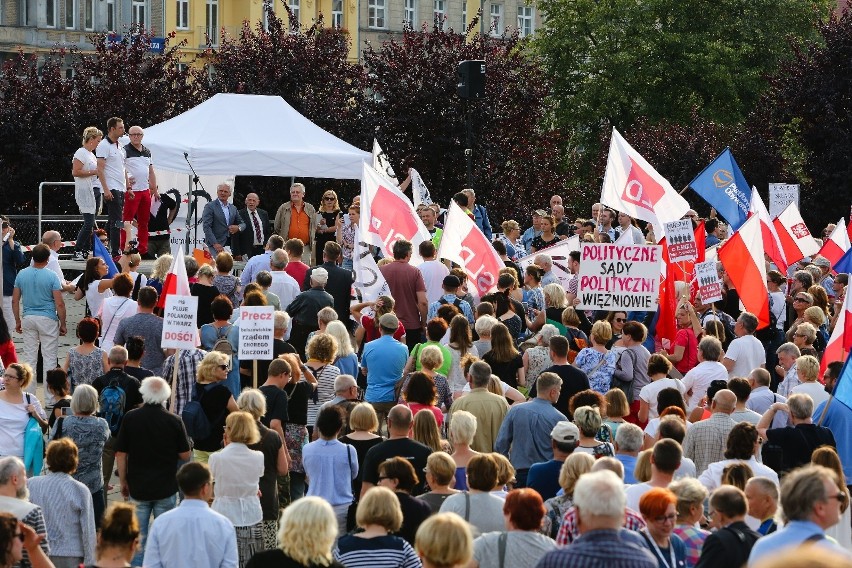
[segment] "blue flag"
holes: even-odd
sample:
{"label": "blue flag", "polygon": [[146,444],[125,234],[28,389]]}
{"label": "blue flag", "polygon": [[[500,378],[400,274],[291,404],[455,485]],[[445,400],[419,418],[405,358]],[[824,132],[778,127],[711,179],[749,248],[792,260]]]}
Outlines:
{"label": "blue flag", "polygon": [[700,173],[689,185],[726,220],[735,232],[748,218],[750,207],[752,190],[746,181],[729,148],[727,148]]}
{"label": "blue flag", "polygon": [[833,393],[834,398],[852,410],[852,352],[846,360],[836,381]]}
{"label": "blue flag", "polygon": [[108,272],[106,276],[107,279],[113,278],[119,272],[112,258],[106,248],[95,233],[93,235],[93,256],[102,258],[108,267]]}
{"label": "blue flag", "polygon": [[838,273],[846,273],[848,274],[852,273],[852,247],[833,265],[833,270]]}

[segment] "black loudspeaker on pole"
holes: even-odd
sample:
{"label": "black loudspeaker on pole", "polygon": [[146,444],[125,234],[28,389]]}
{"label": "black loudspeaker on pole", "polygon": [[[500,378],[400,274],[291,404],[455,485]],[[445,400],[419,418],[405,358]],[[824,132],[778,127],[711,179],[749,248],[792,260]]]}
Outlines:
{"label": "black loudspeaker on pole", "polygon": [[457,70],[458,83],[457,88],[457,93],[460,98],[465,99],[467,142],[465,152],[467,169],[468,187],[473,187],[472,170],[472,151],[473,141],[471,101],[483,99],[485,95],[485,88],[486,68],[484,60],[467,60],[459,63]]}

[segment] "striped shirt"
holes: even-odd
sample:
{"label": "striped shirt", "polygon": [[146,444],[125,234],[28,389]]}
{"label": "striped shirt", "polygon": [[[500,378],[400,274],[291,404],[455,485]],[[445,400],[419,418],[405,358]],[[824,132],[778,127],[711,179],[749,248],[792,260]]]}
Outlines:
{"label": "striped shirt", "polygon": [[316,400],[309,398],[307,412],[307,423],[312,425],[316,423],[316,419],[322,404],[334,398],[335,394],[334,387],[335,380],[341,373],[339,368],[331,364],[323,365],[315,368],[310,365],[314,362],[310,361],[308,367],[312,369],[317,381],[317,388],[315,392]]}
{"label": "striped shirt", "polygon": [[347,535],[340,538],[333,552],[335,560],[339,561],[348,568],[421,568],[421,562],[411,545],[400,537],[391,535],[368,538],[363,538],[352,535]]}
{"label": "striped shirt", "polygon": [[28,479],[28,486],[32,503],[40,506],[45,512],[47,534],[51,544],[51,555],[62,556],[83,558],[85,564],[95,563],[95,554],[96,532],[92,498],[88,487],[67,474],[50,472],[46,475]]}
{"label": "striped shirt", "polygon": [[[51,552],[44,516],[40,507],[30,502],[14,497],[0,496],[0,512],[6,513],[10,513],[20,521],[32,528],[36,533],[46,535],[40,544],[40,546],[45,554],[49,556]],[[26,549],[24,549],[22,561],[16,565],[16,568],[31,568],[31,563]]]}
{"label": "striped shirt", "polygon": [[[196,381],[198,366],[207,352],[200,349],[192,350],[179,350],[180,357],[178,365],[177,390],[175,394],[175,408],[171,410],[177,415],[181,415],[183,409],[187,402],[191,401],[191,393]],[[174,372],[174,363],[176,355],[172,355],[167,358],[163,364],[163,376],[170,384],[174,388],[172,379]]]}

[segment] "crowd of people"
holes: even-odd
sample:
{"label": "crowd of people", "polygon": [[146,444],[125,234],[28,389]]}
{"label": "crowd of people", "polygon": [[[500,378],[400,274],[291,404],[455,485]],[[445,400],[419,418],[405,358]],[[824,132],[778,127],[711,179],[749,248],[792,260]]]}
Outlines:
{"label": "crowd of people", "polygon": [[[843,362],[821,360],[844,298],[848,275],[833,275],[824,258],[805,259],[787,275],[768,271],[775,326],[759,331],[757,317],[739,308],[737,292],[720,265],[725,297],[714,305],[686,295],[677,303],[677,338],[665,349],[654,335],[654,313],[577,310],[577,284],[556,279],[547,247],[575,234],[591,242],[613,242],[626,230],[647,237],[631,218],[595,203],[589,219],[566,220],[561,198],[555,195],[525,231],[515,219],[502,223],[503,234],[493,234],[487,211],[470,189],[454,196],[506,260],[494,293],[476,297],[464,271],[435,257],[441,239],[440,208],[425,205],[418,212],[433,237],[418,247],[400,239],[378,264],[391,292],[370,302],[353,297],[352,258],[359,203],[351,204],[346,221],[335,193],[327,190],[315,210],[297,183],[272,219],[251,193],[242,211],[229,202],[232,189],[223,183],[203,214],[215,265],[185,260],[192,294],[199,297],[199,346],[177,352],[161,348],[162,317],[157,305],[171,256],[107,233],[106,242],[119,242],[120,274],[107,279],[103,259],[92,255],[76,285],[65,280],[56,258],[60,236],[49,230],[26,263],[8,220],[3,223],[4,318],[0,318],[0,354],[5,368],[0,402],[0,566],[172,566],[577,567],[776,566],[806,562],[852,567],[852,515],[848,477],[852,475],[851,410],[830,396]],[[104,198],[117,203],[119,190],[101,170],[114,153],[140,161],[124,171],[134,179],[120,218],[133,218],[157,191],[149,156],[133,126],[130,150],[115,143],[124,125],[110,122],[106,155],[75,155],[74,176],[101,178]],[[274,359],[257,364],[239,358],[239,306],[274,306]],[[86,304],[86,316],[75,326],[79,342],[59,366],[56,343],[66,331],[66,294]],[[45,368],[43,397],[36,396],[34,370],[40,349]],[[708,238],[725,239],[723,222],[707,221]],[[157,257],[150,278],[137,272],[144,255]],[[86,129],[84,150],[100,149],[99,133]],[[561,262],[575,276],[581,260],[573,255]],[[11,334],[22,334],[23,352],[19,363]],[[124,499],[108,504],[107,493],[114,484]],[[516,262],[532,252],[536,260],[522,270]],[[233,273],[236,255],[247,261],[240,275]],[[127,203],[138,200],[140,209],[127,214]]]}

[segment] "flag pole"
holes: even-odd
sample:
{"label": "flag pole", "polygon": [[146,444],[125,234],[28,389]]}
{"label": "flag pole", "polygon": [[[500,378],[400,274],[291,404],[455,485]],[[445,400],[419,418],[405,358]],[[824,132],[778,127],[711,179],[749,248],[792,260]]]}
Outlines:
{"label": "flag pole", "polygon": [[179,359],[183,350],[177,349],[174,355],[174,364],[172,376],[172,385],[171,398],[169,407],[171,412],[175,414],[176,404],[176,394],[178,387],[177,383],[178,377]]}

